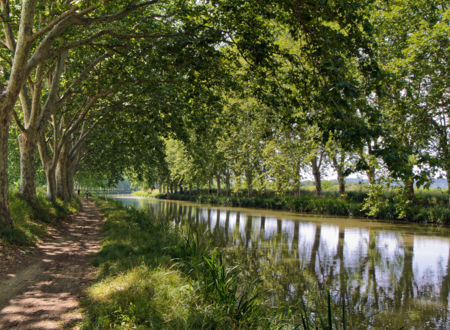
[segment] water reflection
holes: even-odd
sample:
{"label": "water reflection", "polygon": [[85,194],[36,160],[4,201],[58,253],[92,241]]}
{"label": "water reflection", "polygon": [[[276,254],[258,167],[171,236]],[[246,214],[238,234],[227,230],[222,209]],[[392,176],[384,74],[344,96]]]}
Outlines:
{"label": "water reflection", "polygon": [[[348,299],[355,307],[372,311],[392,311],[397,317],[388,319],[391,327],[450,328],[449,313],[450,263],[450,244],[448,228],[434,229],[426,228],[426,236],[418,226],[396,226],[383,223],[371,223],[353,220],[317,218],[307,219],[296,216],[286,217],[285,213],[250,210],[206,207],[193,204],[131,198],[122,200],[125,205],[133,205],[146,210],[154,215],[166,218],[176,226],[187,223],[193,228],[201,232],[209,231],[213,237],[215,246],[226,247],[251,269],[264,279],[266,287],[274,289],[272,299],[275,305],[280,301],[297,302],[313,282],[332,288],[335,299]],[[385,319],[379,322],[385,325],[389,322]],[[386,317],[382,312],[379,317]]]}

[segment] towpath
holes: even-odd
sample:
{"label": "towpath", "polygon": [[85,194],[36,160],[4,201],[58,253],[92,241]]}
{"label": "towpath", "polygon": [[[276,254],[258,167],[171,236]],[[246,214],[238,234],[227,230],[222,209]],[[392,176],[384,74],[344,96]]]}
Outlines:
{"label": "towpath", "polygon": [[83,294],[83,290],[91,283],[94,278],[95,269],[91,264],[100,247],[102,235],[102,227],[103,219],[94,203],[82,199],[82,209],[79,213],[68,218],[60,228],[51,230],[50,234],[46,239],[39,243],[36,249],[22,260],[20,264],[12,265],[7,269],[0,270],[0,329],[56,329],[69,328],[82,318],[79,307],[79,299]]}

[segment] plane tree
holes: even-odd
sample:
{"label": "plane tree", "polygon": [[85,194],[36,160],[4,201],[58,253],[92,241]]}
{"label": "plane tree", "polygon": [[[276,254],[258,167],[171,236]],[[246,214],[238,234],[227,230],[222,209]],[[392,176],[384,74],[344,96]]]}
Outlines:
{"label": "plane tree", "polygon": [[[108,27],[112,23],[128,17],[133,13],[138,13],[137,9],[143,8],[159,2],[158,0],[137,2],[127,1],[106,2],[100,1],[84,1],[74,2],[64,1],[42,2],[35,0],[12,1],[2,0],[0,17],[2,25],[0,37],[2,41],[2,70],[0,103],[0,222],[2,227],[10,228],[14,225],[9,215],[8,196],[8,178],[7,174],[8,162],[8,139],[11,116],[16,116],[14,107],[20,95],[25,95],[26,89],[25,85],[28,80],[33,89],[39,90],[42,76],[40,72],[45,71],[49,67],[48,63],[68,50],[99,40],[102,36],[114,34]],[[30,129],[35,123],[32,119],[41,117],[41,113],[32,112],[28,100],[22,97],[21,103],[26,109],[28,123],[23,127],[30,130],[26,132],[22,129],[23,136],[21,144],[25,144],[26,133],[30,136],[34,128]],[[30,80],[31,75],[37,79]]]}
{"label": "plane tree", "polygon": [[381,147],[381,154],[392,175],[403,182],[408,200],[414,198],[414,185],[429,185],[437,170],[444,172],[449,181],[450,163],[448,142],[450,136],[448,102],[449,98],[448,77],[448,38],[450,30],[448,23],[450,9],[442,1],[421,1],[410,0],[386,2],[376,1],[370,17],[376,27],[377,41],[379,45],[379,60],[387,74],[385,80],[388,87],[380,101],[383,110],[385,138]]}

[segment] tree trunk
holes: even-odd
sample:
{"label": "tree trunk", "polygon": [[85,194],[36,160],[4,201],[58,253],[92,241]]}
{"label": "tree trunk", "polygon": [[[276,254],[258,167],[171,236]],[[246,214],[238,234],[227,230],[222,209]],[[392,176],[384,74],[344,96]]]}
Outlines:
{"label": "tree trunk", "polygon": [[35,159],[37,148],[36,140],[33,138],[31,134],[20,134],[18,138],[19,143],[20,157],[20,193],[24,199],[31,203],[35,202],[37,198],[36,193],[36,174]]}
{"label": "tree trunk", "polygon": [[44,140],[42,135],[38,140],[37,144],[40,156],[42,167],[44,171],[46,177],[47,187],[46,198],[53,203],[56,202],[56,177],[55,179],[56,172],[56,168],[53,159],[49,155],[47,148],[46,142]]}
{"label": "tree trunk", "polygon": [[47,184],[46,199],[54,203],[55,201],[56,203],[56,169],[53,167],[49,166],[45,171],[46,178]]}
{"label": "tree trunk", "polygon": [[189,194],[192,195],[192,183],[189,183]]}
{"label": "tree trunk", "polygon": [[68,157],[68,146],[64,145],[62,149],[57,162],[56,171],[56,189],[57,197],[64,201],[70,200],[70,195],[69,180],[70,182],[69,173],[70,163]]}
{"label": "tree trunk", "polygon": [[312,166],[312,170],[314,178],[316,190],[316,194],[317,196],[321,196],[322,189],[321,184],[321,179],[320,166],[318,165],[318,161],[317,157],[313,157],[315,158],[311,161]]}
{"label": "tree trunk", "polygon": [[226,192],[227,196],[230,196],[231,192],[230,175],[230,173],[228,169],[227,168],[225,181],[226,185]]}
{"label": "tree trunk", "polygon": [[212,191],[211,186],[211,180],[208,180],[208,194],[211,194],[211,189]]}
{"label": "tree trunk", "polygon": [[406,196],[409,201],[415,200],[414,199],[415,195],[414,186],[414,179],[411,177],[410,177],[406,179],[404,183],[405,184]]}
{"label": "tree trunk", "polygon": [[295,192],[295,196],[299,197],[301,194],[301,181],[299,180],[295,180],[297,181],[296,184]]}
{"label": "tree trunk", "polygon": [[220,174],[218,174],[216,175],[217,187],[217,195],[219,196],[221,193],[221,183]]}
{"label": "tree trunk", "polygon": [[67,176],[66,167],[63,160],[59,160],[56,169],[56,193],[57,197],[64,201],[67,201],[68,199],[66,187],[65,188],[67,181]]}
{"label": "tree trunk", "polygon": [[248,197],[252,197],[253,195],[253,174],[252,170],[246,170],[245,174],[247,183],[248,195]]}
{"label": "tree trunk", "polygon": [[346,194],[345,177],[341,175],[338,175],[339,192],[339,194],[341,198]]}
{"label": "tree trunk", "polygon": [[[37,0],[24,0],[21,5],[19,31],[18,29],[17,41],[9,77],[8,78],[6,90],[1,85],[0,90],[0,230],[13,228],[13,222],[10,216],[8,189],[8,145],[10,117],[26,78],[26,64],[28,60],[30,47],[32,42],[32,27]],[[1,5],[5,5],[4,0]],[[11,49],[13,45],[9,45]]]}
{"label": "tree trunk", "polygon": [[344,196],[345,194],[345,182],[344,167],[342,163],[339,163],[336,156],[333,156],[332,159],[333,165],[337,173],[337,179],[339,187],[339,193],[340,197]]}
{"label": "tree trunk", "polygon": [[10,216],[9,205],[8,182],[8,148],[9,126],[9,116],[3,114],[5,113],[0,113],[1,118],[0,121],[0,232],[6,229],[7,230],[13,228],[13,222]]}
{"label": "tree trunk", "polygon": [[366,169],[366,174],[368,178],[369,184],[372,185],[375,183],[375,169],[374,167],[370,167],[367,171]]}
{"label": "tree trunk", "polygon": [[72,199],[74,192],[74,181],[75,169],[74,164],[68,164],[67,173],[67,184],[66,186],[69,199],[69,200]]}

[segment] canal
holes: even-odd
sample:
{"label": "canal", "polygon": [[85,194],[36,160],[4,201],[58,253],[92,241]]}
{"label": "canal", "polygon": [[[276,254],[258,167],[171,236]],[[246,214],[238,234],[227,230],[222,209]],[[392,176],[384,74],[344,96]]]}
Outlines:
{"label": "canal", "polygon": [[362,328],[449,329],[450,267],[450,228],[343,218],[311,216],[292,213],[257,209],[218,207],[192,203],[123,196],[116,196],[125,205],[131,205],[147,212],[152,216],[162,218],[176,226],[187,226],[192,230],[211,237],[211,244],[225,254],[228,260],[241,265],[249,275],[259,279],[272,305],[297,306],[307,301],[318,309],[329,293],[336,306],[346,306],[347,314],[355,320],[352,326]]}

